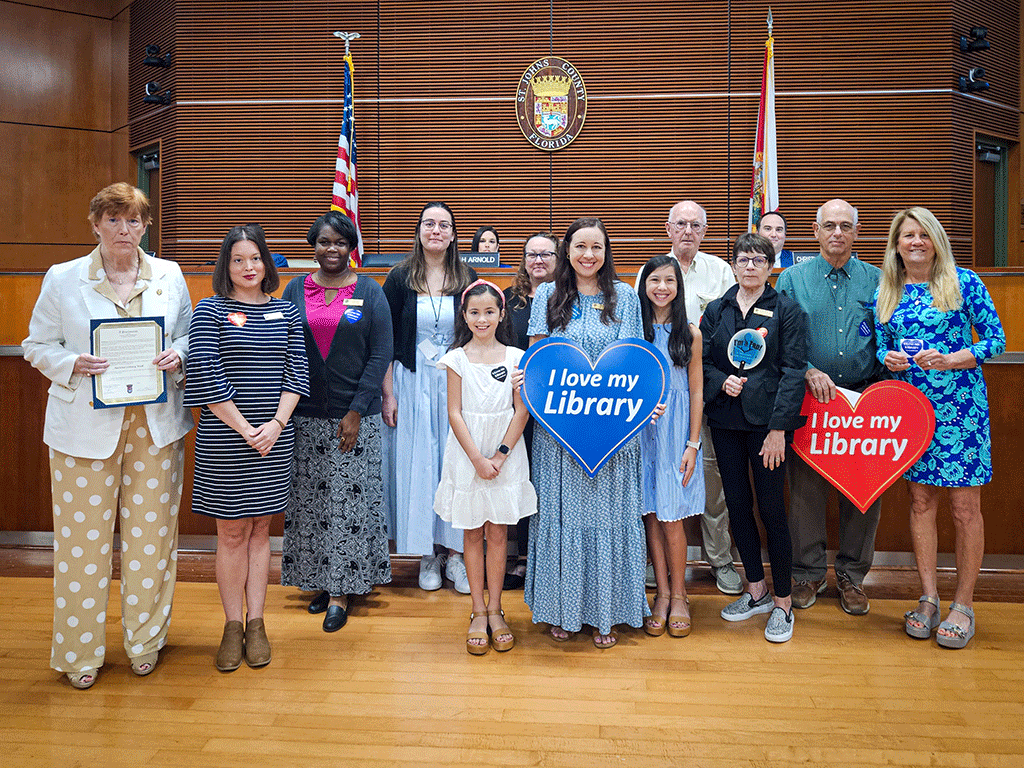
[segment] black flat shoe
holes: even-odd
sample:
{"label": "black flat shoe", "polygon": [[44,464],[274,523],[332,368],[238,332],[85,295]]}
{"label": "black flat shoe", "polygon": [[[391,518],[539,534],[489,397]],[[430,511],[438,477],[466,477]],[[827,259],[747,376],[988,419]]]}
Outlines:
{"label": "black flat shoe", "polygon": [[326,615],[323,622],[323,630],[326,632],[333,632],[337,631],[343,627],[347,621],[348,616],[346,607],[332,605],[327,608]]}
{"label": "black flat shoe", "polygon": [[322,613],[327,610],[330,598],[330,594],[326,591],[321,591],[310,603],[308,607],[308,612],[311,614],[317,614]]}

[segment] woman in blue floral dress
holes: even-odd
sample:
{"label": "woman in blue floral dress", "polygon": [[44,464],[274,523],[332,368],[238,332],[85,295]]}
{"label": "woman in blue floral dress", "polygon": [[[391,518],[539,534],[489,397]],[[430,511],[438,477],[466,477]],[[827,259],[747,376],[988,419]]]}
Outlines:
{"label": "woman in blue floral dress", "polygon": [[[980,364],[1005,350],[1005,335],[988,291],[976,273],[956,267],[946,231],[929,210],[916,206],[897,213],[891,225],[876,304],[877,355],[896,378],[913,384],[929,398],[935,408],[936,428],[933,440],[922,457],[905,473],[911,497],[910,521],[916,561],[924,592],[916,609],[905,613],[905,632],[915,638],[928,639],[937,626],[937,643],[948,648],[964,648],[975,632],[973,593],[984,555],[984,528],[979,489],[992,478],[991,444],[987,395]],[[948,486],[956,536],[957,589],[947,619],[939,624],[940,608],[936,575],[938,488]],[[972,328],[980,339],[973,344]]]}
{"label": "woman in blue floral dress", "polygon": [[[604,465],[594,478],[590,478],[576,461],[545,430],[537,429],[534,434],[532,472],[539,500],[538,513],[531,520],[524,601],[532,608],[534,622],[548,622],[554,640],[565,641],[585,624],[595,627],[594,642],[598,648],[609,648],[617,642],[612,626],[622,623],[639,628],[650,612],[645,595],[646,542],[642,516],[643,506],[639,439],[630,441]],[[573,339],[594,361],[614,340],[643,337],[639,300],[633,289],[616,279],[608,234],[599,218],[580,218],[571,225],[560,247],[553,281],[537,286],[528,329],[532,343],[550,335]]]}

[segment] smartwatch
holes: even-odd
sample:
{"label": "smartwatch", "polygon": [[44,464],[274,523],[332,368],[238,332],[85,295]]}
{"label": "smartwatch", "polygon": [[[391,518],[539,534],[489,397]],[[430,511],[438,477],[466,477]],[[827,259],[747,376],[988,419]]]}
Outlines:
{"label": "smartwatch", "polygon": [[499,446],[497,450],[500,453],[507,456],[510,452],[510,447],[502,443]]}

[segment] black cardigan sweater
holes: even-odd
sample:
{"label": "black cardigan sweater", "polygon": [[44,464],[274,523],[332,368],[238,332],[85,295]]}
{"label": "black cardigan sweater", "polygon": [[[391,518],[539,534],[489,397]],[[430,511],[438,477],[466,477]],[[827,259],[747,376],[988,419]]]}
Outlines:
{"label": "black cardigan sweater", "polygon": [[[391,269],[383,285],[383,291],[390,306],[392,324],[394,336],[394,360],[398,361],[409,371],[416,372],[416,317],[417,293],[408,285],[407,270],[400,263]],[[461,295],[457,293],[454,297],[454,307],[456,318],[460,311]],[[470,267],[470,282],[477,280],[477,273]]]}
{"label": "black cardigan sweater", "polygon": [[[327,359],[323,358],[309,328],[304,297],[304,276],[295,277],[286,286],[282,297],[298,307],[303,323],[306,352],[309,364],[310,397],[302,397],[294,413],[299,416],[317,418],[342,418],[351,410],[363,416],[381,414],[381,386],[392,357],[392,323],[387,301],[379,285],[370,277],[359,274],[352,299],[363,303],[349,306],[349,315],[342,317],[331,343]],[[357,310],[362,314],[354,322],[350,319],[357,314],[350,310]]]}

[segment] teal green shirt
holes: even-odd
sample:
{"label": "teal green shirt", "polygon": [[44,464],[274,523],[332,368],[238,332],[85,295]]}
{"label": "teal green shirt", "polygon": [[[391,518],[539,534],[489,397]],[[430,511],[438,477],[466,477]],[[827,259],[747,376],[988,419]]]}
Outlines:
{"label": "teal green shirt", "polygon": [[808,364],[828,374],[838,386],[851,388],[877,380],[881,373],[875,353],[873,299],[881,274],[881,270],[852,256],[842,268],[835,268],[819,254],[815,258],[793,265],[782,272],[777,281],[776,290],[796,301],[808,314]]}

